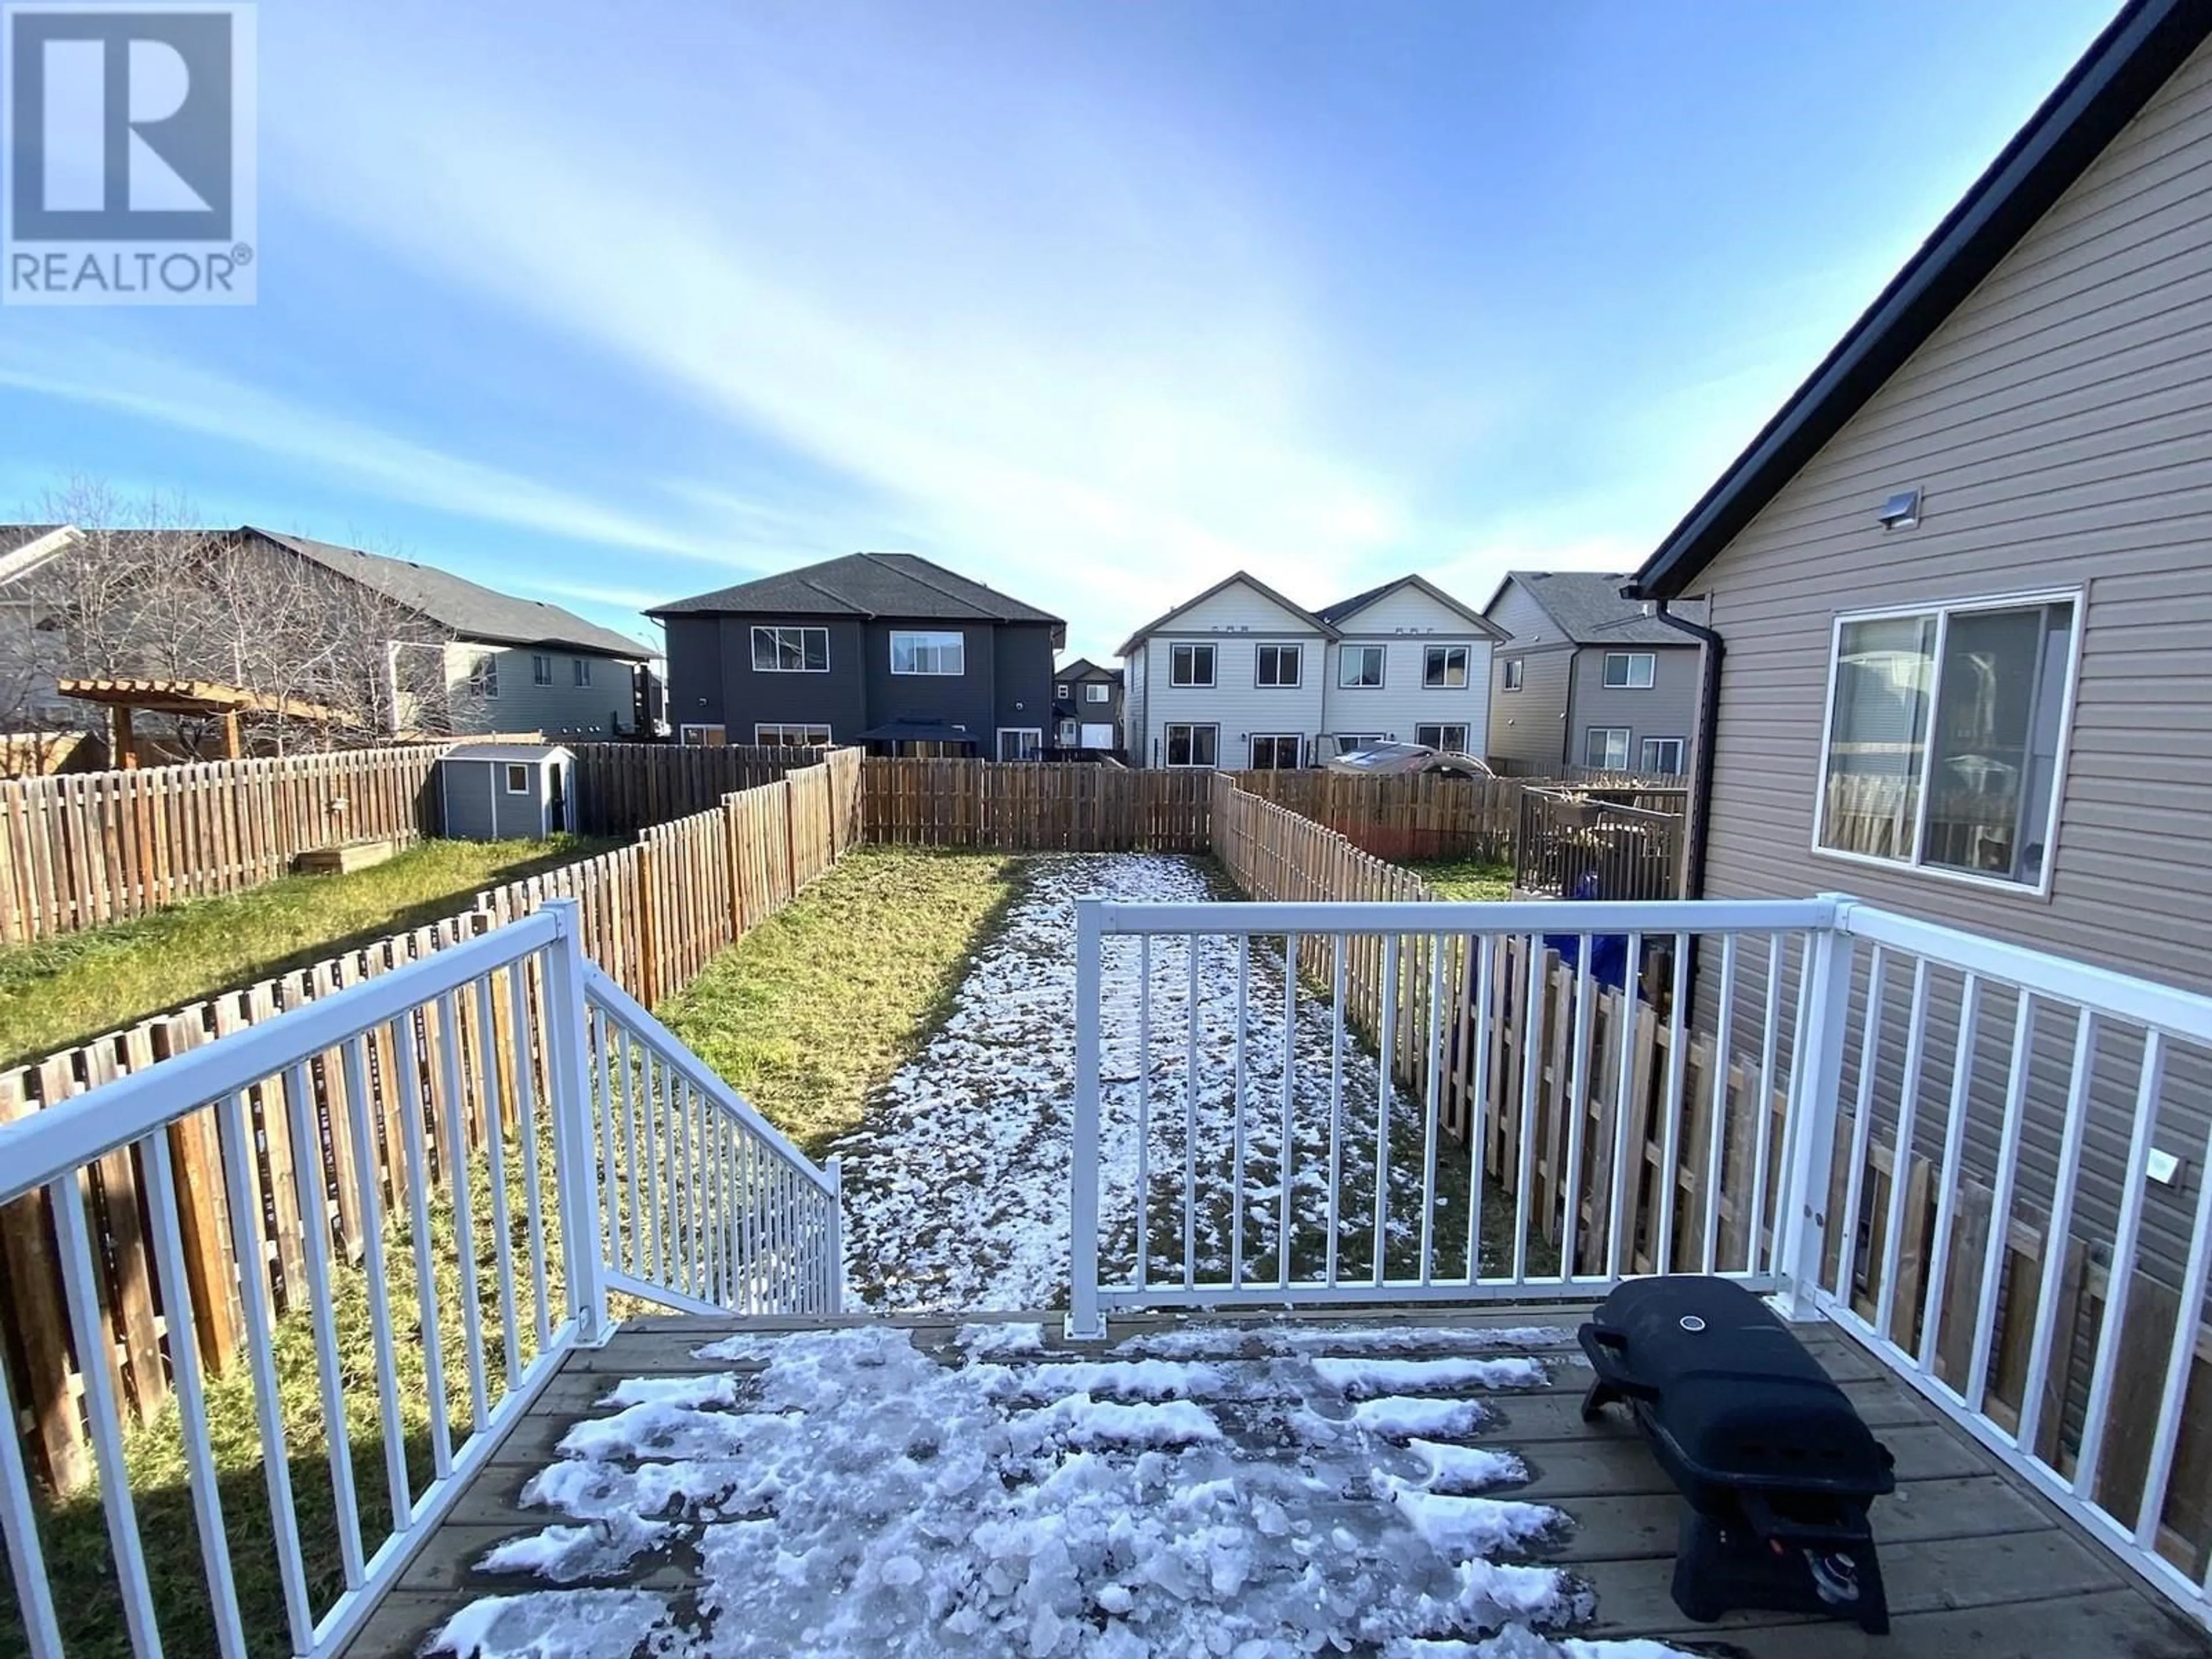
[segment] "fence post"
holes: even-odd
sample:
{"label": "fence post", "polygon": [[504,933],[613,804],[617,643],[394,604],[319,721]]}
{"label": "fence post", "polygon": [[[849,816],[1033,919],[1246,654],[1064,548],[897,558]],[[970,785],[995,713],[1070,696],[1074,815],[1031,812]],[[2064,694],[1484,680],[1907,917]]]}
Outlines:
{"label": "fence post", "polygon": [[1820,899],[1833,908],[1828,922],[1808,936],[1803,1025],[1796,1034],[1787,1107],[1786,1159],[1776,1211],[1780,1236],[1776,1254],[1784,1314],[1794,1321],[1819,1318],[1830,1181],[1850,1000],[1855,941],[1844,927],[1852,900],[1830,893]]}
{"label": "fence post", "polygon": [[1077,1050],[1071,1166],[1071,1297],[1065,1333],[1070,1340],[1101,1341],[1107,1335],[1099,1305],[1098,1261],[1098,1185],[1100,1176],[1100,1003],[1103,898],[1092,895],[1077,899],[1076,1043]]}
{"label": "fence post", "polygon": [[554,917],[556,938],[545,957],[544,980],[548,1082],[555,1137],[563,1264],[569,1302],[583,1344],[599,1346],[610,1335],[604,1262],[599,1249],[602,1235],[586,1009],[581,909],[577,899],[550,898],[543,908]]}

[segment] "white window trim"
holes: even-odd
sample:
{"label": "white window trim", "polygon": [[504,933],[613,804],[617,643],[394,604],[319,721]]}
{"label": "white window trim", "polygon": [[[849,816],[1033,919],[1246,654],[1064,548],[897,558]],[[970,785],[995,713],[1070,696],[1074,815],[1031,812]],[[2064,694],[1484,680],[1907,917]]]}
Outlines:
{"label": "white window trim", "polygon": [[[1389,653],[1386,646],[1371,643],[1340,645],[1339,651],[1339,677],[1336,689],[1346,690],[1380,690],[1388,689],[1388,665]],[[1344,677],[1346,665],[1354,652],[1364,653],[1370,651],[1380,653],[1382,664],[1382,677],[1372,685],[1361,681],[1346,682]]]}
{"label": "white window trim", "polygon": [[[1588,726],[1584,730],[1583,758],[1583,763],[1585,768],[1596,770],[1626,770],[1633,753],[1634,736],[1632,727]],[[1622,737],[1621,763],[1617,769],[1607,763],[1594,763],[1589,759],[1591,738],[1601,732],[1609,735],[1618,732]]]}
{"label": "white window trim", "polygon": [[[1652,651],[1609,651],[1606,652],[1601,664],[1601,682],[1602,690],[1650,690],[1656,688],[1657,653]],[[1609,679],[1609,663],[1617,657],[1629,665],[1628,677],[1617,685]],[[1651,665],[1650,678],[1642,684],[1636,684],[1632,678],[1633,664],[1638,658],[1649,661]]]}
{"label": "white window trim", "polygon": [[[1255,648],[1253,678],[1254,689],[1262,690],[1303,690],[1303,647],[1300,643],[1268,641],[1256,643]],[[1286,651],[1291,653],[1297,677],[1290,682],[1265,682],[1260,678],[1260,666],[1261,653],[1271,650],[1279,653]]]}
{"label": "white window trim", "polygon": [[[531,767],[526,763],[505,763],[505,793],[508,795],[527,797],[534,794],[530,781]],[[517,787],[514,780],[517,773],[523,774],[524,781],[522,787]]]}
{"label": "white window trim", "polygon": [[[1648,737],[1638,740],[1638,755],[1640,771],[1656,775],[1680,775],[1686,765],[1687,755],[1686,739],[1676,737]],[[1671,770],[1653,766],[1644,759],[1651,746],[1659,744],[1671,744],[1675,745],[1680,757],[1680,764]]]}
{"label": "white window trim", "polygon": [[[1219,726],[1218,722],[1192,721],[1172,721],[1164,723],[1161,735],[1163,767],[1173,769],[1218,769],[1219,758]],[[1171,752],[1171,732],[1179,727],[1193,733],[1191,746],[1195,748],[1194,733],[1200,730],[1211,730],[1214,734],[1214,759],[1203,763],[1193,761],[1176,763],[1168,757]]]}
{"label": "white window trim", "polygon": [[[805,721],[778,721],[775,722],[757,722],[754,728],[754,742],[757,746],[810,747],[828,747],[833,743],[832,728],[827,725]],[[781,736],[772,740],[764,734],[769,732],[787,733],[794,730],[805,733],[822,732],[821,742],[805,741],[793,742],[787,736]]]}
{"label": "white window trim", "polygon": [[1501,689],[1502,693],[1517,694],[1522,691],[1525,675],[1525,659],[1514,658],[1502,660]]}
{"label": "white window trim", "polygon": [[498,700],[501,692],[497,653],[480,653],[471,658],[466,684],[471,694],[483,700]]}
{"label": "white window trim", "polygon": [[[965,635],[959,629],[898,629],[890,632],[888,647],[890,673],[894,676],[927,678],[965,678]],[[957,641],[960,655],[960,666],[955,670],[908,668],[903,670],[897,665],[898,643],[902,639],[933,641],[928,649],[939,652],[946,648],[945,641]]]}
{"label": "white window trim", "polygon": [[[1414,739],[1417,744],[1422,742],[1420,733],[1425,728],[1437,730],[1439,741],[1429,746],[1448,752],[1468,752],[1467,746],[1472,740],[1472,722],[1462,720],[1449,721],[1419,721],[1415,723]],[[1450,750],[1442,739],[1446,731],[1455,726],[1462,734],[1462,747],[1456,750]]]}
{"label": "white window trim", "polygon": [[[749,636],[751,672],[763,673],[829,672],[830,663],[829,630],[826,626],[793,624],[752,624]],[[775,665],[763,668],[758,664],[757,635],[763,632],[776,634],[787,630],[801,632],[802,666],[793,669]],[[804,667],[805,643],[804,635],[809,632],[821,632],[824,637],[823,665],[817,670]]]}
{"label": "white window trim", "polygon": [[1056,683],[1054,690],[1055,699],[1060,701],[1071,701],[1071,684],[1067,683]]}
{"label": "white window trim", "polygon": [[1027,736],[1034,739],[1032,746],[1040,757],[1044,747],[1045,732],[1043,728],[1033,726],[1000,726],[996,728],[996,738],[994,758],[1004,763],[1004,744],[1006,735]]}
{"label": "white window trim", "polygon": [[[1473,652],[1471,647],[1466,644],[1446,643],[1443,644],[1425,644],[1423,658],[1422,690],[1445,692],[1464,692],[1473,688]],[[1447,653],[1447,672],[1449,668],[1449,653],[1456,651],[1462,654],[1462,679],[1459,684],[1440,684],[1432,686],[1427,682],[1426,667],[1429,652],[1440,651]]]}
{"label": "white window trim", "polygon": [[1085,696],[1083,700],[1085,703],[1109,704],[1111,700],[1111,684],[1106,682],[1096,681],[1084,684]]}
{"label": "white window trim", "polygon": [[[2087,605],[2086,586],[1936,600],[1837,613],[1832,620],[1820,742],[1816,759],[1815,794],[1809,850],[1817,857],[1912,878],[1923,878],[2023,897],[2049,900],[2057,862],[2057,833],[2064,797],[2084,640]],[[2069,602],[2073,605],[2069,662],[2056,747],[2051,796],[2044,836],[2045,854],[2038,884],[2031,884],[1920,862],[1924,843],[1928,775],[1935,749],[1933,723],[1949,616],[1955,613],[2008,609]],[[1932,614],[1938,623],[1933,648],[1937,682],[1930,686],[1930,732],[1923,747],[1918,798],[1922,809],[1916,816],[1911,860],[1899,860],[1823,846],[1827,774],[1842,629],[1851,623]]]}
{"label": "white window trim", "polygon": [[1302,734],[1295,732],[1255,732],[1248,734],[1247,762],[1249,769],[1256,769],[1255,755],[1256,745],[1262,741],[1281,742],[1288,741],[1296,745],[1296,762],[1291,769],[1276,768],[1268,769],[1303,769],[1307,758],[1305,741]]}
{"label": "white window trim", "polygon": [[[726,726],[720,722],[688,722],[678,724],[679,746],[707,746],[705,734],[713,731],[724,732],[724,740],[726,744]],[[694,733],[699,734],[695,741]]]}
{"label": "white window trim", "polygon": [[[1169,644],[1170,670],[1169,687],[1172,690],[1195,689],[1214,689],[1218,686],[1218,647],[1212,641],[1175,641]],[[1208,653],[1208,674],[1206,679],[1177,680],[1175,675],[1176,653],[1180,650],[1192,651],[1193,672],[1195,676],[1196,651],[1203,650]]]}
{"label": "white window trim", "polygon": [[554,684],[553,659],[550,655],[532,654],[533,685],[550,687]]}

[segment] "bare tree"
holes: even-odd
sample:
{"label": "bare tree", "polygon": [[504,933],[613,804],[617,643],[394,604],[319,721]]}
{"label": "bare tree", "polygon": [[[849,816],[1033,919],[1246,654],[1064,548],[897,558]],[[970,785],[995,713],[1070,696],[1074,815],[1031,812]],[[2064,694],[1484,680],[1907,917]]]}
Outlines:
{"label": "bare tree", "polygon": [[[207,681],[255,694],[264,708],[250,718],[256,747],[280,753],[385,741],[419,707],[445,709],[441,653],[403,648],[442,642],[447,630],[368,584],[255,533],[197,529],[182,499],[156,495],[128,501],[99,482],[76,478],[46,498],[43,518],[76,528],[67,547],[8,590],[29,623],[6,635],[24,641],[17,663],[0,662],[0,726],[23,731],[33,715],[52,720],[52,682],[63,675]],[[209,722],[177,715],[176,737],[185,752],[198,752]]]}

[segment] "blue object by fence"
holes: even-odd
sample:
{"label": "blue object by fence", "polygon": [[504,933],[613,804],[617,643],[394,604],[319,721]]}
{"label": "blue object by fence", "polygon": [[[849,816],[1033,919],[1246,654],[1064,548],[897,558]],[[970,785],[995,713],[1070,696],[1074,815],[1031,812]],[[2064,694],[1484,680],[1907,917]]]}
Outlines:
{"label": "blue object by fence", "polygon": [[[1627,939],[1626,934],[1601,934],[1589,936],[1591,977],[1601,987],[1621,989],[1626,981]],[[1543,939],[1546,949],[1557,954],[1566,967],[1579,972],[1582,934],[1547,934]],[[1570,900],[1595,901],[1602,897],[1601,884],[1595,872],[1587,872],[1577,880],[1566,896]]]}

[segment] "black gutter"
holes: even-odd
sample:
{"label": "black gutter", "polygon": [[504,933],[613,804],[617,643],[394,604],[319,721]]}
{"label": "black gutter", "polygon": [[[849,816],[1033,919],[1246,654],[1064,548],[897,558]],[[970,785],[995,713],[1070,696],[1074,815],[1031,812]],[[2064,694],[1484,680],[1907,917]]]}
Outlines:
{"label": "black gutter", "polygon": [[2131,0],[1851,328],[1637,572],[1629,596],[1649,600],[1680,597],[1704,568],[1924,343],[2151,99],[2212,30],[2212,4],[2206,0]]}
{"label": "black gutter", "polygon": [[[1690,900],[1705,897],[1706,824],[1710,823],[1714,779],[1713,747],[1720,703],[1720,674],[1726,645],[1717,631],[1671,613],[1663,598],[1655,602],[1655,619],[1697,639],[1701,644],[1701,680],[1699,708],[1694,740],[1690,814],[1685,827],[1684,897]],[[1636,597],[1634,589],[1627,589],[1623,597]]]}

